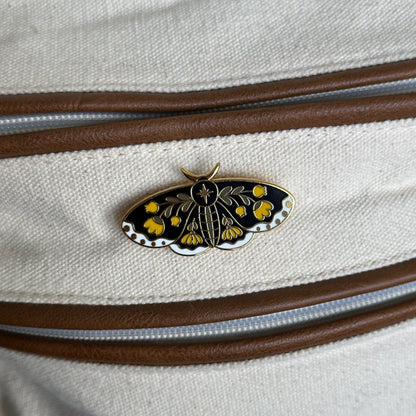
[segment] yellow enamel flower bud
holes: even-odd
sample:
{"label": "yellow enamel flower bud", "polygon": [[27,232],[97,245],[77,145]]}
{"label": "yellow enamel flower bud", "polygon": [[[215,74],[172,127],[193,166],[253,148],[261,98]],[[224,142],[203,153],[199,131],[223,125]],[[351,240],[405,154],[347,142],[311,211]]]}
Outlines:
{"label": "yellow enamel flower bud", "polygon": [[201,243],[202,243],[202,237],[194,232],[191,232],[186,234],[181,238],[181,242],[182,244],[193,245],[197,245]]}
{"label": "yellow enamel flower bud", "polygon": [[159,206],[156,202],[152,201],[145,205],[145,211],[148,213],[154,213],[158,212],[159,208]]}
{"label": "yellow enamel flower bud", "polygon": [[164,224],[163,220],[159,217],[154,217],[147,219],[144,224],[144,226],[148,231],[151,234],[160,235],[163,233],[164,229]]}
{"label": "yellow enamel flower bud", "polygon": [[256,185],[253,189],[253,195],[258,198],[263,197],[261,196],[267,195],[267,190],[265,186],[260,185]]}
{"label": "yellow enamel flower bud", "polygon": [[221,236],[223,240],[232,240],[236,238],[241,235],[242,235],[243,232],[242,231],[239,227],[235,226],[231,226],[229,227],[228,227],[223,231]]}
{"label": "yellow enamel flower bud", "polygon": [[178,227],[181,222],[181,218],[177,216],[173,216],[172,218],[171,216],[171,225],[177,227]]}
{"label": "yellow enamel flower bud", "polygon": [[244,217],[246,214],[246,208],[243,206],[238,206],[235,211],[240,217]]}
{"label": "yellow enamel flower bud", "polygon": [[267,201],[258,201],[254,204],[253,209],[254,216],[261,221],[265,218],[270,216],[271,214],[271,210],[273,209],[273,205],[271,202]]}

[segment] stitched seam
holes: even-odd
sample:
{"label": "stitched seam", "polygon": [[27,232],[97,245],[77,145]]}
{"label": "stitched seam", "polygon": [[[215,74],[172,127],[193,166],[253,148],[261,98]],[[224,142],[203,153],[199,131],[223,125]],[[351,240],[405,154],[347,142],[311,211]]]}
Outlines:
{"label": "stitched seam", "polygon": [[[142,84],[134,83],[134,81],[128,82],[124,88],[117,84],[108,83],[104,86],[101,84],[93,84],[88,87],[79,86],[75,88],[74,84],[63,84],[46,87],[39,85],[35,87],[31,84],[28,91],[24,85],[20,89],[14,90],[4,90],[0,95],[5,94],[20,94],[39,91],[48,92],[69,91],[73,91],[77,90],[82,92],[93,91],[105,91],[113,88],[120,91],[131,91],[137,88],[141,88],[142,93],[148,91],[155,92],[180,92],[171,88],[183,88],[183,91],[189,91],[195,88],[199,88],[203,90],[208,90],[230,86],[241,85],[244,83],[250,84],[254,83],[285,79],[294,79],[321,73],[320,71],[330,72],[335,70],[340,66],[339,70],[343,70],[345,65],[360,65],[360,67],[369,66],[378,62],[387,60],[391,62],[398,60],[410,59],[416,52],[416,50],[404,50],[394,54],[388,53],[378,55],[365,59],[353,59],[328,63],[312,66],[305,66],[294,69],[279,71],[275,71],[258,75],[251,75],[243,77],[210,80],[203,83],[196,83]],[[304,71],[306,74],[293,77],[293,72]],[[215,84],[215,87],[207,86],[207,84]],[[310,71],[317,71],[316,73]]]}
{"label": "stitched seam", "polygon": [[[156,301],[162,302],[171,300],[173,298],[186,298],[193,297],[198,298],[205,297],[220,297],[231,296],[248,289],[253,291],[257,290],[272,289],[276,289],[274,285],[278,282],[274,280],[273,281],[239,286],[225,287],[220,288],[214,291],[205,291],[182,293],[173,293],[169,295],[136,297],[110,296],[93,296],[83,295],[79,293],[61,294],[45,294],[29,292],[15,291],[0,291],[1,295],[23,295],[47,299],[70,298],[68,299],[89,300],[128,301],[140,301],[148,303]],[[312,284],[323,279],[318,278],[325,276],[337,275],[343,273],[351,274],[355,273],[354,269],[372,270],[370,268],[381,261],[393,264],[398,261],[405,261],[404,257],[410,259],[416,255],[416,249],[395,256],[377,259],[338,269],[307,275],[315,279],[309,283]],[[290,279],[292,283],[296,283],[299,279],[299,278]],[[222,291],[227,291],[227,295],[223,295]],[[290,287],[296,284],[292,284],[284,287]],[[284,281],[289,281],[287,277]]]}
{"label": "stitched seam", "polygon": [[[86,155],[82,157],[73,157],[65,160],[74,161],[82,161],[86,159],[94,160],[107,159],[113,159],[121,157],[128,157],[139,154],[141,155],[154,153],[162,151],[190,150],[185,146],[174,146],[172,145],[191,140],[200,140],[219,139],[229,137],[237,138],[243,136],[248,138],[234,142],[230,141],[217,143],[201,143],[196,145],[192,145],[192,149],[198,149],[215,146],[225,146],[239,144],[253,144],[262,141],[266,141],[277,140],[281,141],[290,140],[298,140],[298,137],[290,137],[284,136],[277,138],[273,136],[254,138],[260,134],[270,134],[270,132],[260,132],[253,133],[245,133],[241,135],[230,135],[177,140],[171,140],[172,146],[161,148],[163,149],[143,149],[133,152],[127,154],[122,152],[113,155],[99,154],[92,156]],[[410,117],[406,118],[387,121],[366,123],[359,123],[352,125],[305,128],[296,130],[302,132],[302,138],[309,136],[316,130],[321,130],[327,128],[335,129],[362,128],[368,125],[381,125],[376,130],[372,132],[374,134],[380,131],[388,133],[398,130],[409,130],[416,129],[416,125],[406,126],[400,125],[396,127],[382,128],[385,123],[400,123],[416,119],[415,117]],[[83,150],[50,154],[27,156],[38,159],[37,162],[47,164],[54,164],[60,155],[65,156],[69,153],[100,152],[115,150],[112,148],[108,149],[99,149]],[[163,142],[157,142],[155,143],[143,143],[121,146],[119,148],[134,147],[138,146],[145,147],[156,145]],[[15,162],[17,158],[10,158],[3,161],[3,163],[10,161]],[[275,131],[281,134],[292,130]],[[47,160],[50,158],[54,158],[54,160]],[[367,132],[364,128],[363,132]]]}

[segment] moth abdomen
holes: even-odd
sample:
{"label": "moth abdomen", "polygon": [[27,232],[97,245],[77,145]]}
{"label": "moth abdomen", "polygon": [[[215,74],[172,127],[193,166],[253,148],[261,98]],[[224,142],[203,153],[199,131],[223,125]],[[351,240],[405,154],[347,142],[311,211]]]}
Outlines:
{"label": "moth abdomen", "polygon": [[220,223],[219,218],[218,211],[215,205],[211,205],[209,206],[199,207],[199,222],[202,234],[204,239],[209,246],[214,247],[218,244],[220,236]]}

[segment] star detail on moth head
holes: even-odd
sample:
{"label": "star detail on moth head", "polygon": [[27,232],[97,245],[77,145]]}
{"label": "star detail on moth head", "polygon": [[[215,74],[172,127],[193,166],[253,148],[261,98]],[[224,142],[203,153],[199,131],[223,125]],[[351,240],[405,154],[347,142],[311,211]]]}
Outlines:
{"label": "star detail on moth head", "polygon": [[207,205],[208,199],[211,193],[213,193],[213,191],[209,190],[205,187],[205,183],[204,185],[203,183],[202,188],[199,193],[196,194],[200,196],[204,199],[204,201]]}

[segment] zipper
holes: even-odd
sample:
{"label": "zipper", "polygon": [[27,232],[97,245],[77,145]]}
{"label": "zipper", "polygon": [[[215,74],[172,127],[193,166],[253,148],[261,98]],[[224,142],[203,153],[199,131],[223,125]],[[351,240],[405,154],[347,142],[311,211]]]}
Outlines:
{"label": "zipper", "polygon": [[36,304],[0,302],[0,346],[38,354],[77,360],[117,363],[160,365],[193,364],[245,359],[265,356],[310,347],[375,330],[416,316],[416,259],[383,268],[309,284],[223,298],[161,304],[129,305],[86,305]]}
{"label": "zipper", "polygon": [[0,97],[0,158],[68,151],[85,150],[165,141],[293,129],[332,126],[346,124],[366,123],[412,117],[416,116],[416,60],[409,60],[370,67],[260,84],[225,88],[217,90],[180,93],[49,93],[10,95]]}
{"label": "zipper", "polygon": [[416,78],[407,79],[351,88],[307,94],[230,106],[189,111],[155,112],[86,112],[9,115],[0,116],[0,135],[17,134],[61,128],[66,128],[113,122],[120,122],[130,120],[138,120],[198,114],[206,114],[233,110],[254,109],[299,104],[307,104],[348,99],[355,99],[388,95],[412,93],[416,92]]}
{"label": "zipper", "polygon": [[255,337],[292,330],[322,322],[328,322],[368,310],[373,310],[409,299],[416,298],[416,281],[385,289],[301,308],[293,309],[279,312],[240,319],[229,320],[196,325],[178,326],[155,328],[93,330],[83,330],[29,327],[8,325],[0,325],[0,330],[25,335],[81,341],[92,341],[115,342],[129,341],[142,342],[208,342],[238,339],[242,337]]}

